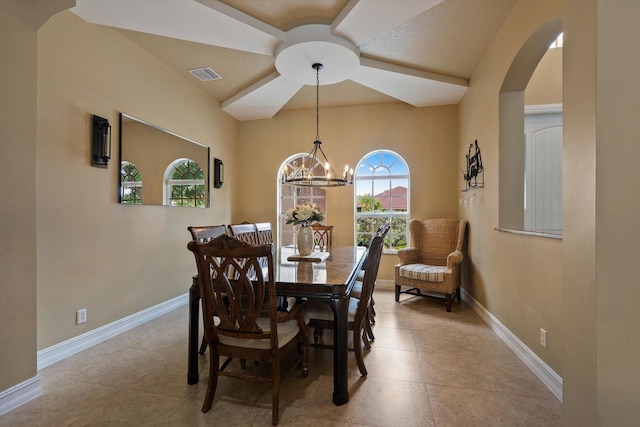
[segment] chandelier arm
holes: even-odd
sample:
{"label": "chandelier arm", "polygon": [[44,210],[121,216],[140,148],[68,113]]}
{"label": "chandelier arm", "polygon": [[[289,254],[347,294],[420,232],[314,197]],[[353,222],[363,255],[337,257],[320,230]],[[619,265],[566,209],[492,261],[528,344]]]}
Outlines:
{"label": "chandelier arm", "polygon": [[338,178],[338,176],[332,165],[329,161],[326,155],[320,146],[318,146],[318,148],[322,155],[324,159],[326,164],[329,164],[330,168],[330,170],[334,178]]}

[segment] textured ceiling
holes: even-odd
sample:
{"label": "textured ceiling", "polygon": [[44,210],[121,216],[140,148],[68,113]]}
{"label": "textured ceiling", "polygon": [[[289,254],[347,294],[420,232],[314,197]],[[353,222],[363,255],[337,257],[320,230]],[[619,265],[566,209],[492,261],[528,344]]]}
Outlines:
{"label": "textured ceiling", "polygon": [[[360,46],[360,56],[414,69],[468,79],[484,53],[518,0],[446,0],[397,27],[366,42]],[[209,93],[220,103],[273,72],[275,57],[185,41],[128,30],[116,30],[180,74]],[[348,2],[344,0],[223,0],[226,4],[266,23],[285,31],[305,23],[330,24]],[[337,84],[322,86],[320,93],[320,107],[396,102],[396,99],[351,81],[345,81]],[[315,87],[305,86],[284,106],[283,110],[310,108],[315,105]],[[201,82],[189,74],[187,70],[209,66],[221,76],[221,80]]]}

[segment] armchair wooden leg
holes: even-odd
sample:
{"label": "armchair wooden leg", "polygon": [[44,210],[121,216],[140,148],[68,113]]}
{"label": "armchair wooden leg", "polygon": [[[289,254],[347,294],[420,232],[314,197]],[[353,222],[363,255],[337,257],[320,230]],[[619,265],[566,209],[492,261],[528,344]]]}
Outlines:
{"label": "armchair wooden leg", "polygon": [[447,312],[451,312],[451,305],[452,295],[450,294],[445,294],[446,302],[446,308]]}
{"label": "armchair wooden leg", "polygon": [[399,302],[400,290],[401,289],[400,285],[395,285],[395,301],[398,302]]}

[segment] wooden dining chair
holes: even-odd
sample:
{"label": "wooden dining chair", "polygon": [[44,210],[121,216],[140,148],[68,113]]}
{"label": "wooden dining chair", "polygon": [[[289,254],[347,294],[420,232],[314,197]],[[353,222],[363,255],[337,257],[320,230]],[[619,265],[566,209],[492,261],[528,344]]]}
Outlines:
{"label": "wooden dining chair", "polygon": [[[263,244],[273,244],[273,236],[270,223],[250,223],[244,222],[240,224],[229,225],[230,234],[238,239],[254,245]],[[278,306],[280,310],[287,311],[293,304],[296,298],[280,296],[278,298]],[[266,259],[261,259],[261,265],[264,267],[266,263]]]}
{"label": "wooden dining chair", "polygon": [[[375,337],[371,326],[375,324],[375,300],[373,296],[373,290],[372,292],[371,301],[368,308],[368,321],[365,325],[366,334],[363,338],[364,344],[367,349],[371,348],[370,342],[374,341]],[[367,260],[364,261],[363,267],[358,276],[350,295],[353,298],[360,298],[362,291],[362,285],[364,277],[364,273],[367,264]],[[383,240],[383,250],[384,248],[384,241],[391,227],[389,223],[385,223],[377,228],[375,236],[380,236]],[[375,289],[375,282],[374,284],[374,291]]]}
{"label": "wooden dining chair", "polygon": [[258,234],[254,223],[242,223],[240,224],[233,224],[228,226],[230,235],[242,241],[246,242],[250,244],[255,245],[259,244]]}
{"label": "wooden dining chair", "polygon": [[326,225],[315,223],[311,225],[314,232],[314,248],[317,247],[321,251],[328,251],[332,244],[332,239],[333,225]]}
{"label": "wooden dining chair", "polygon": [[[219,377],[223,376],[260,382],[270,382],[272,386],[272,425],[277,425],[279,418],[279,396],[281,377],[281,357],[288,350],[297,349],[298,354],[282,377],[286,377],[295,367],[302,365],[303,376],[308,376],[309,331],[302,308],[305,302],[300,302],[288,312],[277,311],[272,245],[252,245],[228,235],[222,235],[207,243],[189,242],[188,249],[194,254],[198,270],[199,286],[203,304],[203,314],[205,338],[210,348],[209,378],[202,411],[207,412],[211,409]],[[243,370],[239,372],[228,368],[233,358],[253,360],[270,365],[270,376],[259,375]],[[267,258],[267,269],[260,268],[260,258]],[[224,293],[230,296],[225,301],[219,296]],[[227,358],[220,366],[220,356]],[[269,312],[267,317],[260,316],[265,312]]]}
{"label": "wooden dining chair", "polygon": [[[365,269],[361,294],[359,299],[353,298],[349,299],[348,329],[353,331],[353,348],[359,370],[362,376],[368,375],[364,362],[362,350],[362,344],[366,339],[366,325],[368,321],[368,308],[370,304],[374,286],[376,280],[383,247],[383,237],[375,236],[369,248],[367,259],[367,265]],[[305,308],[305,314],[309,319],[309,326],[314,328],[314,346],[333,348],[318,342],[324,329],[334,329],[334,312],[327,304],[311,300]]]}
{"label": "wooden dining chair", "polygon": [[[227,229],[226,225],[214,225],[210,226],[191,226],[187,227],[192,236],[192,240],[201,243],[205,243],[210,241],[220,235],[227,233]],[[204,354],[206,350],[207,346],[204,336],[199,350],[199,354]],[[192,277],[192,284],[197,286],[197,275]]]}
{"label": "wooden dining chair", "polygon": [[227,227],[224,225],[214,225],[210,226],[189,226],[188,230],[191,234],[193,240],[201,243],[205,243],[211,240],[220,235],[227,233]]}
{"label": "wooden dining chair", "polygon": [[255,227],[257,235],[258,240],[260,244],[270,244],[274,243],[273,238],[272,226],[270,222],[262,222],[260,223],[255,223]]}

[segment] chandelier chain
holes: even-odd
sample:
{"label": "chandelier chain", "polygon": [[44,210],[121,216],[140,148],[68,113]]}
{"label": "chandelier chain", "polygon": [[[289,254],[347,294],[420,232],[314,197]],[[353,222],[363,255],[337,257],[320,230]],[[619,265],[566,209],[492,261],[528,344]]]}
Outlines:
{"label": "chandelier chain", "polygon": [[[304,159],[299,167],[293,164],[293,169],[290,174],[287,166],[284,167],[282,175],[282,182],[296,187],[332,187],[349,185],[353,183],[353,170],[346,166],[344,172],[341,177],[336,172],[329,162],[321,146],[319,135],[319,70],[323,68],[323,64],[319,63],[313,63],[312,68],[316,70],[316,138],[314,142],[314,146],[310,152]],[[317,167],[325,169],[322,174],[314,174]],[[320,161],[317,154],[321,155],[324,161],[324,166]]]}
{"label": "chandelier chain", "polygon": [[317,66],[315,67],[316,71],[316,141],[320,140],[319,135],[319,71],[321,67],[322,66]]}

